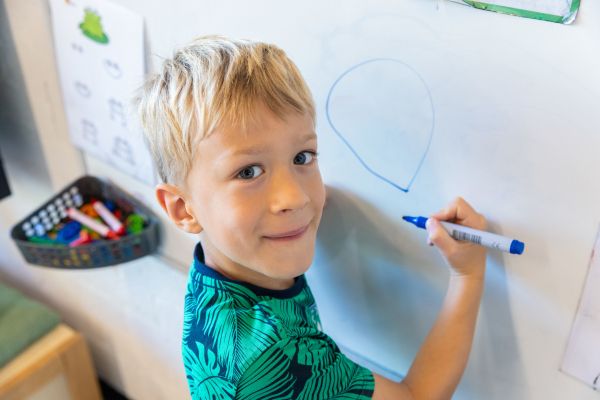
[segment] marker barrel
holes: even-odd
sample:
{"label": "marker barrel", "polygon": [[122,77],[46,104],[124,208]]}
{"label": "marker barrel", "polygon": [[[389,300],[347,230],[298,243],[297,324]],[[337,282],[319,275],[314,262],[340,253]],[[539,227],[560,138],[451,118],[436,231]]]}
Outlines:
{"label": "marker barrel", "polygon": [[490,248],[499,250],[514,254],[520,254],[524,251],[519,244],[520,242],[511,238],[484,231],[478,230],[460,225],[443,221],[440,221],[441,224],[452,237],[457,240],[468,241]]}
{"label": "marker barrel", "polygon": [[100,216],[110,227],[113,231],[120,235],[125,234],[125,229],[123,225],[108,209],[101,201],[96,201],[93,203],[93,207]]}
{"label": "marker barrel", "polygon": [[[465,241],[469,241],[486,247],[503,251],[513,254],[522,254],[525,248],[525,244],[517,240],[488,232],[475,229],[461,225],[443,221],[439,221],[450,236],[457,240]],[[420,216],[416,217],[404,216],[404,220],[411,223],[420,228],[425,229],[428,218]]]}

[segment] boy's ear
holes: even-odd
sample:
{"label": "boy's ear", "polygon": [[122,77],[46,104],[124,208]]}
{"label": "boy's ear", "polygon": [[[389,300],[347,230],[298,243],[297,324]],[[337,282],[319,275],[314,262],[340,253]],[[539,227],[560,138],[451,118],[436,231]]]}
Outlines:
{"label": "boy's ear", "polygon": [[160,183],[155,188],[155,192],[157,200],[171,220],[180,228],[189,233],[200,233],[203,229],[199,222],[193,214],[191,206],[187,203],[183,194],[176,186],[164,183]]}

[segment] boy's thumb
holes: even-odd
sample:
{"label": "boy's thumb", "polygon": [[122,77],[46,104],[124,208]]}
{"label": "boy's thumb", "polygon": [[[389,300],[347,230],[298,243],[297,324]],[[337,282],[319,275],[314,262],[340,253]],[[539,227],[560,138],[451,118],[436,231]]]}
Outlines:
{"label": "boy's thumb", "polygon": [[454,244],[454,240],[447,232],[438,220],[434,218],[430,217],[427,222],[426,226],[429,236],[429,240],[444,253]]}

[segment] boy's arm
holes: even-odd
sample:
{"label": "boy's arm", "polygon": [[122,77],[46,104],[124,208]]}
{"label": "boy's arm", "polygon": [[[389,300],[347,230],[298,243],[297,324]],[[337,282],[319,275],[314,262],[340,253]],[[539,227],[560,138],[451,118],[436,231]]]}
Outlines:
{"label": "boy's arm", "polygon": [[450,280],[447,293],[439,314],[432,328],[420,349],[405,379],[399,383],[387,379],[374,373],[375,383],[374,400],[412,399],[450,399],[461,377],[467,362],[472,342],[478,311],[483,289],[485,266],[485,248],[471,243],[454,241],[436,220],[447,220],[482,230],[486,228],[485,218],[473,210],[469,204],[461,198],[457,198],[447,208],[432,216],[427,227],[430,244],[437,246],[451,268]]}

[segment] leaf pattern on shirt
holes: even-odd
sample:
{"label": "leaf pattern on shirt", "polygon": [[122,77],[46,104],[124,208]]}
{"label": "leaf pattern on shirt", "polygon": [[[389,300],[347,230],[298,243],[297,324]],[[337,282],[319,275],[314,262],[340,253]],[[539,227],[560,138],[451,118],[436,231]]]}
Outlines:
{"label": "leaf pattern on shirt", "polygon": [[187,376],[190,389],[190,393],[193,399],[217,399],[222,400],[235,398],[236,387],[221,374],[222,369],[217,363],[215,354],[201,343],[196,342],[197,352],[192,351],[190,347],[183,347],[183,357],[187,372]]}
{"label": "leaf pattern on shirt", "polygon": [[259,296],[246,286],[200,274],[192,268],[185,301],[183,335],[183,358],[191,394],[193,399],[243,399],[247,400],[282,399],[304,399],[308,400],[325,399],[371,399],[374,384],[371,372],[351,361],[341,353],[334,341],[320,329],[320,321],[310,288],[306,285],[299,294],[291,298],[280,299],[267,296]]}

